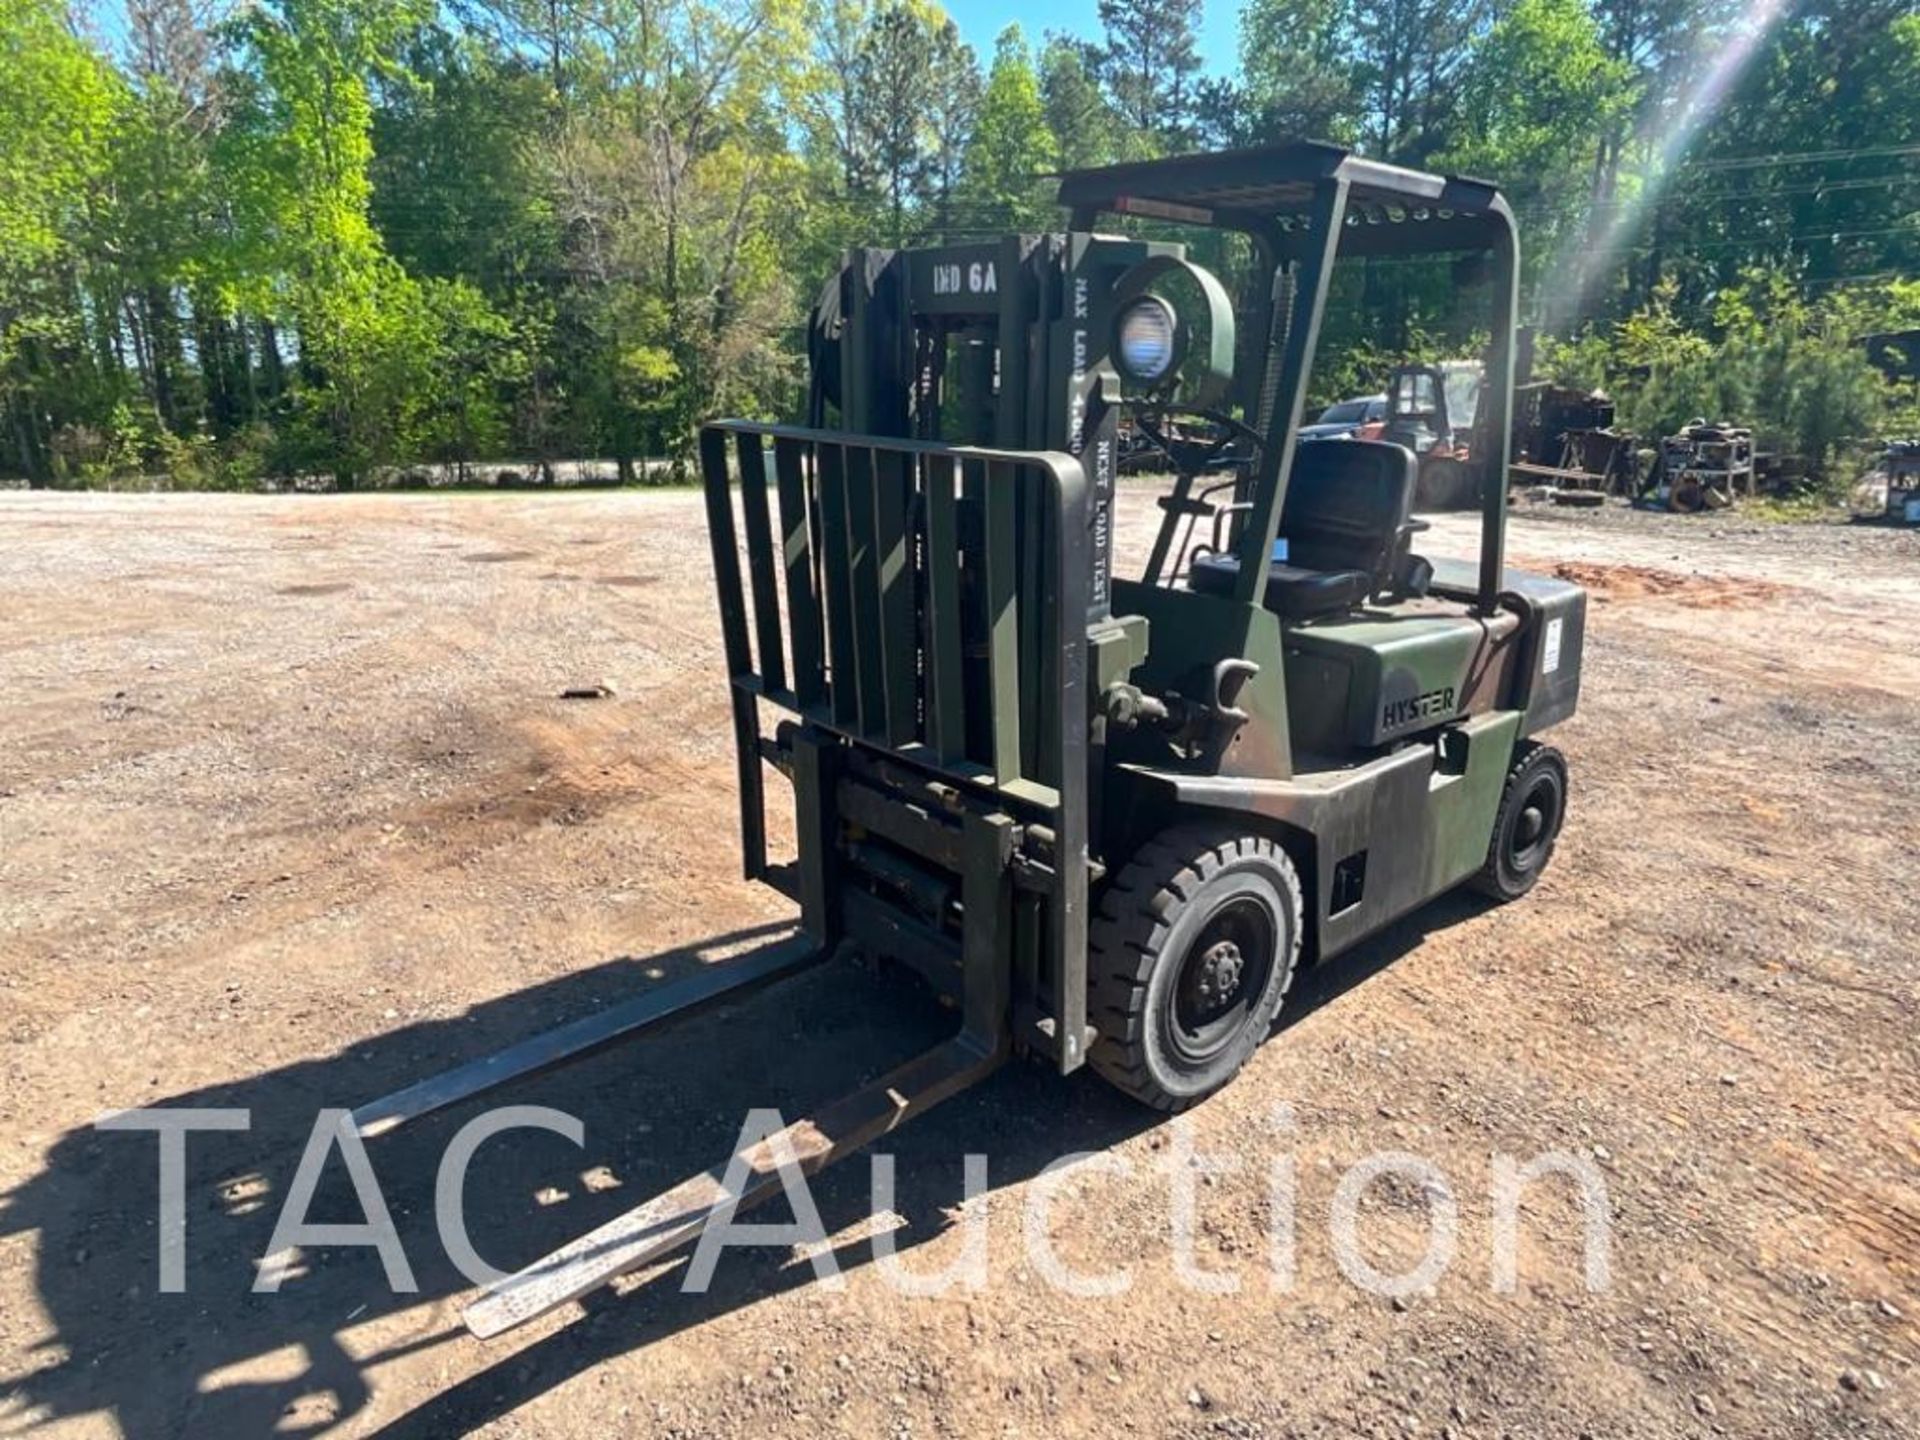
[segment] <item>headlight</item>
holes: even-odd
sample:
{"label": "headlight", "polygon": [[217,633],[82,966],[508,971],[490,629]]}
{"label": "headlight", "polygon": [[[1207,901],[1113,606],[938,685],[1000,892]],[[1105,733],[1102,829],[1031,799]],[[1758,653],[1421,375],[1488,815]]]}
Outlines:
{"label": "headlight", "polygon": [[1119,314],[1116,326],[1116,357],[1119,368],[1127,378],[1145,385],[1155,385],[1167,378],[1176,366],[1179,338],[1178,321],[1172,306],[1159,296],[1145,295],[1129,303]]}

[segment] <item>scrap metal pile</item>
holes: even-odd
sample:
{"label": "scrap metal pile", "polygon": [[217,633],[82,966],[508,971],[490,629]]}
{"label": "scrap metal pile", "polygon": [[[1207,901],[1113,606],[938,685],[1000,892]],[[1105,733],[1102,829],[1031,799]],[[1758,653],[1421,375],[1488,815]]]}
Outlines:
{"label": "scrap metal pile", "polygon": [[1711,423],[1699,418],[1663,441],[1642,502],[1656,508],[1688,513],[1728,508],[1741,496],[1751,499],[1756,492],[1752,430],[1720,422]]}
{"label": "scrap metal pile", "polygon": [[1610,494],[1632,495],[1637,487],[1639,467],[1634,434],[1616,427],[1615,404],[1604,391],[1537,383],[1516,394],[1516,418],[1510,476],[1515,483],[1532,483],[1546,498],[1567,503],[1597,504]]}
{"label": "scrap metal pile", "polygon": [[1880,520],[1895,524],[1920,525],[1920,439],[1889,441],[1873,472],[1866,477],[1854,502],[1855,514],[1863,519]]}

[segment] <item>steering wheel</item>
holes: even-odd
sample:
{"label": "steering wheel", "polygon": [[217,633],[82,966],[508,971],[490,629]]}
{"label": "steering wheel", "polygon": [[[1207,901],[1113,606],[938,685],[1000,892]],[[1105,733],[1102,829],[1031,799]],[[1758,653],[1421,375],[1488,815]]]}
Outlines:
{"label": "steering wheel", "polygon": [[[1196,476],[1217,462],[1235,441],[1244,440],[1251,446],[1251,460],[1265,447],[1265,436],[1220,409],[1178,404],[1146,398],[1132,398],[1126,402],[1142,434],[1167,456],[1179,473]],[[1213,429],[1205,438],[1192,439],[1170,432],[1172,423],[1181,419],[1199,420]]]}
{"label": "steering wheel", "polygon": [[[1205,488],[1197,498],[1191,491],[1196,478],[1217,464],[1236,441],[1248,442],[1247,464],[1258,459],[1266,443],[1258,431],[1220,410],[1139,397],[1126,400],[1140,432],[1168,458],[1178,475],[1172,494],[1160,497],[1158,504],[1166,513],[1145,572],[1147,583],[1160,583],[1164,574],[1172,584],[1184,571],[1189,554],[1218,547],[1221,516],[1248,507],[1246,502],[1236,500],[1223,507],[1211,498],[1223,488],[1237,491],[1245,475]],[[1203,439],[1170,433],[1174,421],[1183,418],[1200,421],[1211,431]],[[1212,518],[1215,545],[1193,547],[1194,527],[1201,518]],[[1176,532],[1184,523],[1185,535],[1175,548]]]}

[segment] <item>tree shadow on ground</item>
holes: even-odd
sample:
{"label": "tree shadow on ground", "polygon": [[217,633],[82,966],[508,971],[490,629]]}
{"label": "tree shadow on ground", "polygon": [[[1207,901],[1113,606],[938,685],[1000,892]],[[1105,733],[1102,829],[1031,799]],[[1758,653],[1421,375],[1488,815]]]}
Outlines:
{"label": "tree shadow on ground", "polygon": [[[490,1102],[552,1106],[585,1122],[585,1148],[539,1130],[519,1129],[489,1141],[468,1170],[465,1215],[474,1249],[503,1270],[523,1265],[729,1154],[747,1110],[770,1105],[795,1119],[919,1053],[951,1032],[954,1019],[914,981],[837,962],[366,1144],[419,1289],[395,1295],[373,1248],[315,1248],[276,1294],[253,1294],[253,1280],[319,1110],[350,1106],[688,972],[720,949],[784,937],[782,926],[639,959],[627,957],[480,1005],[459,1018],[406,1026],[328,1056],[150,1104],[248,1110],[246,1132],[193,1134],[187,1146],[187,1292],[158,1295],[158,1151],[154,1136],[75,1128],[55,1142],[41,1175],[0,1199],[0,1236],[34,1235],[37,1286],[56,1333],[10,1364],[0,1434],[66,1416],[106,1414],[131,1438],[319,1433],[363,1413],[372,1401],[371,1372],[409,1352],[443,1350],[445,1369],[470,1372],[382,1429],[390,1437],[443,1437],[477,1428],[607,1359],[813,1280],[814,1270],[780,1250],[730,1251],[706,1294],[681,1294],[678,1264],[628,1294],[590,1296],[585,1318],[490,1361],[459,1325],[454,1301],[472,1293],[434,1233],[434,1181],[449,1139]],[[1113,1146],[1159,1119],[1083,1073],[1063,1082],[1036,1065],[1013,1064],[889,1138],[882,1147],[897,1156],[894,1249],[904,1253],[943,1232],[962,1193],[963,1154],[987,1151],[991,1188],[1020,1184],[1066,1153]],[[1302,975],[1289,1021],[1327,1005],[1441,928],[1477,912],[1478,903],[1448,896],[1346,955]],[[811,1187],[829,1235],[856,1225],[869,1212],[868,1168],[856,1163],[817,1176]],[[308,1219],[353,1224],[364,1215],[339,1156],[332,1156]],[[873,1245],[864,1239],[833,1251],[842,1271],[871,1262]]]}

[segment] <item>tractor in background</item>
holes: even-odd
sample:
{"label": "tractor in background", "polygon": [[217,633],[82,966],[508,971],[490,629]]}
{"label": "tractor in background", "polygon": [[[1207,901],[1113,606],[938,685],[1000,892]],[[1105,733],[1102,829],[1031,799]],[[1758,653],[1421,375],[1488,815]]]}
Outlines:
{"label": "tractor in background", "polygon": [[1487,471],[1486,415],[1483,403],[1486,386],[1484,363],[1469,359],[1398,366],[1386,385],[1387,410],[1377,438],[1403,447],[1415,454],[1418,465],[1415,504],[1419,509],[1460,509],[1475,506]]}

